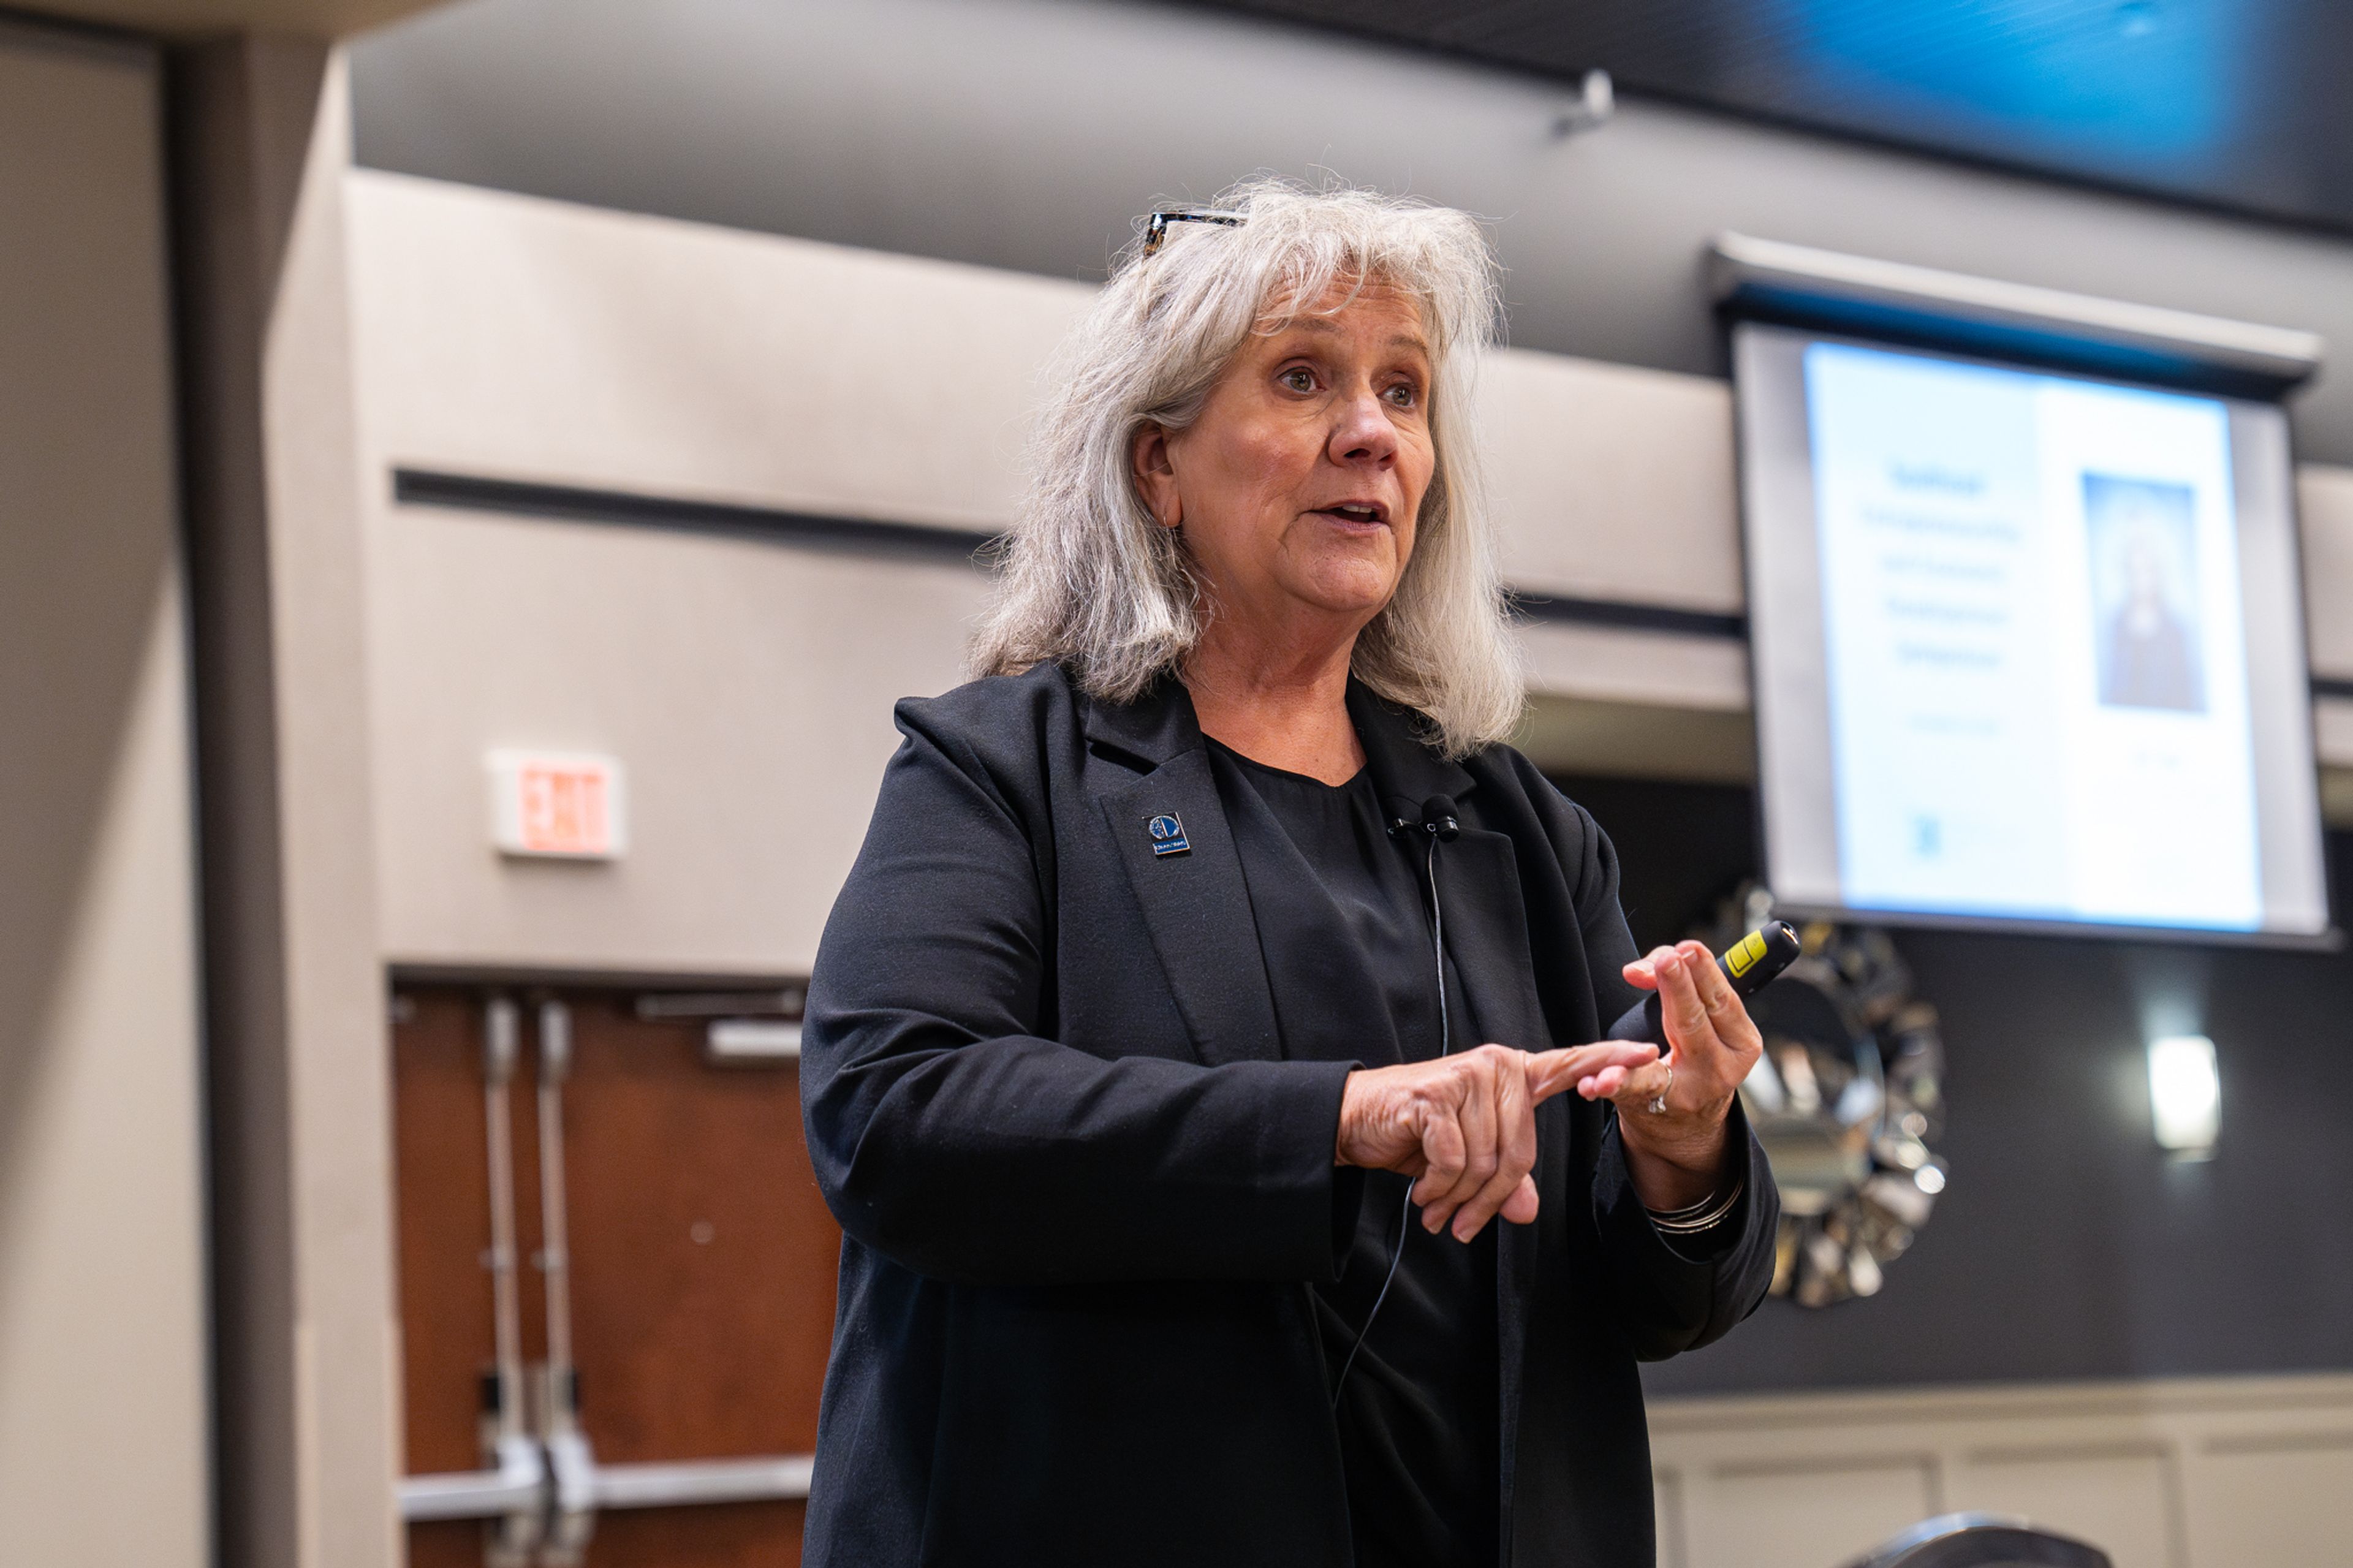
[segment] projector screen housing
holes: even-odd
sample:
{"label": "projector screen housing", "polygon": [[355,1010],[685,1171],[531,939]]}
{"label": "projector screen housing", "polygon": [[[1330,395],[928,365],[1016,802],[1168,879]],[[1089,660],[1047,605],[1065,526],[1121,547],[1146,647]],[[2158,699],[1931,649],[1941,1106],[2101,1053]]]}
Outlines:
{"label": "projector screen housing", "polygon": [[1767,879],[1782,909],[1884,922],[2201,937],[2301,945],[2330,942],[2287,426],[2277,404],[2139,385],[1743,321],[1733,327],[1760,789]]}

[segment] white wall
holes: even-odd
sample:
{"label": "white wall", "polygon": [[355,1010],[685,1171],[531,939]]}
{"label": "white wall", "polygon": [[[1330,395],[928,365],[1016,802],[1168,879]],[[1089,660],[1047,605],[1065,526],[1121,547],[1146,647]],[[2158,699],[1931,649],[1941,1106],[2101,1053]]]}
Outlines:
{"label": "white wall", "polygon": [[[981,584],[961,565],[904,565],[727,539],[402,508],[381,518],[372,557],[382,921],[390,956],[406,965],[743,975],[806,973],[833,894],[848,873],[895,736],[892,701],[952,685]],[[629,850],[617,865],[499,860],[490,850],[483,752],[495,743],[617,754],[628,770]]]}
{"label": "white wall", "polygon": [[[354,173],[349,184],[364,463],[370,471],[370,635],[382,917],[389,955],[414,967],[600,968],[720,974],[805,970],[892,745],[890,702],[954,685],[982,585],[969,567],[846,556],[744,539],[483,515],[395,503],[387,475],[403,467],[854,518],[997,531],[1011,517],[1037,372],[1091,297],[1078,284],[549,203],[380,174]],[[1495,485],[1513,582],[1535,593],[1737,609],[1729,403],[1713,382],[1547,356],[1507,353],[1493,365],[1486,394],[1498,432]],[[1540,625],[1526,635],[1541,708],[1530,738],[1559,762],[1593,758],[1701,776],[1736,776],[1745,765],[1746,660],[1735,643]],[[634,846],[617,866],[502,863],[487,848],[481,754],[496,744],[609,751],[629,768]]]}
{"label": "white wall", "polygon": [[[739,539],[448,512],[393,504],[387,474],[400,465],[853,516],[991,530],[1009,511],[1038,350],[1065,331],[1084,298],[1071,286],[360,174],[350,184],[364,450],[370,466],[370,627],[384,943],[396,963],[733,974],[805,971],[894,742],[891,702],[954,684],[981,583],[967,566],[874,560]],[[489,849],[482,754],[494,744],[613,752],[629,769],[633,847],[617,866],[501,862]],[[918,334],[940,333],[958,363],[954,376],[911,374]]]}
{"label": "white wall", "polygon": [[[751,974],[804,971],[892,744],[889,702],[953,685],[981,584],[962,565],[846,555],[753,539],[493,516],[396,504],[388,475],[396,466],[890,522],[997,530],[1011,517],[1035,374],[1091,296],[1082,284],[564,205],[379,173],[354,172],[348,188],[369,551],[371,685],[382,921],[387,954],[400,964]],[[1742,608],[1729,388],[1713,380],[1508,350],[1490,365],[1482,395],[1509,580],[1528,592],[1722,613]],[[1745,649],[1730,638],[1547,624],[1525,630],[1535,706],[1522,742],[1549,766],[1662,776],[1737,780],[1750,768]],[[481,753],[512,744],[611,751],[629,767],[638,843],[617,866],[503,864],[488,848]],[[2353,678],[2353,471],[2307,468],[2304,485],[2316,668]],[[2353,765],[2353,703],[2323,710],[2324,760]]]}
{"label": "white wall", "polygon": [[176,519],[156,67],[147,54],[0,26],[0,1558],[26,1564],[195,1565],[210,1561],[196,965],[186,665]]}

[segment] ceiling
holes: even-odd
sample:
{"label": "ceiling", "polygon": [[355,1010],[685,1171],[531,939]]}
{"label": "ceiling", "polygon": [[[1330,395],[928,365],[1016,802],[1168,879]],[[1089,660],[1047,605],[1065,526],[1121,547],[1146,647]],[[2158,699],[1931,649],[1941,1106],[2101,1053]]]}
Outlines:
{"label": "ceiling", "polygon": [[[1929,158],[1630,92],[1615,121],[1595,134],[1557,134],[1577,58],[1562,49],[1548,73],[1462,59],[1463,37],[1412,47],[1194,5],[1115,0],[465,0],[361,38],[352,52],[355,158],[370,168],[649,215],[1065,279],[1099,281],[1141,212],[1165,198],[1203,200],[1252,169],[1405,192],[1485,217],[1505,270],[1510,341],[1517,347],[1689,375],[1724,375],[1723,342],[1707,307],[1700,258],[1724,230],[1967,274],[2318,332],[2342,353],[2353,334],[2353,219],[2325,216],[2290,224],[2242,221],[2212,205],[2116,194],[1976,160]],[[2315,460],[2353,465],[2353,376],[2331,368],[2291,403],[2299,452]],[[1444,0],[1465,28],[1527,9],[1482,0]],[[1723,0],[1646,0],[1689,20]],[[1396,0],[1349,0],[1376,21],[1403,14]],[[1750,21],[1794,0],[1741,0]],[[1559,0],[1596,17],[1619,0]]]}
{"label": "ceiling", "polygon": [[1624,89],[1727,111],[2303,224],[2353,229],[2353,5],[2338,0],[1192,0],[1198,5],[1339,30],[1567,80],[1601,67]]}
{"label": "ceiling", "polygon": [[444,0],[15,0],[9,9],[16,14],[46,16],[173,37],[193,37],[238,31],[268,31],[319,37],[344,37],[429,8]]}

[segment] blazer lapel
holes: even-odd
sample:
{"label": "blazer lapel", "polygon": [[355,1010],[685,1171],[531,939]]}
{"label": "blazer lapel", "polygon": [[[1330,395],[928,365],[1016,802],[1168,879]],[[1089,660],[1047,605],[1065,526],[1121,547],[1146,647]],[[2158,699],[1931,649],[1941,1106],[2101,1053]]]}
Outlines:
{"label": "blazer lapel", "polygon": [[[1275,1011],[1242,868],[1190,702],[1180,685],[1167,681],[1134,705],[1091,708],[1089,738],[1150,765],[1143,774],[1096,797],[1113,844],[1135,897],[1180,1015],[1205,1065],[1281,1058]],[[1187,848],[1176,854],[1155,851],[1169,841],[1155,838],[1150,824],[1161,816],[1179,823]]]}

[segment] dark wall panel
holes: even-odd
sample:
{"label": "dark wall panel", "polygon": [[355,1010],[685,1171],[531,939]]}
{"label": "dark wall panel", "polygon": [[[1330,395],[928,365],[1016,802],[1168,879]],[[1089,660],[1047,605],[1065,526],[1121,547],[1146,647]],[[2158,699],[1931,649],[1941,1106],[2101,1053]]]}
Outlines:
{"label": "dark wall panel", "polygon": [[[2353,1189],[2353,956],[2000,935],[1906,932],[1897,942],[1923,994],[1941,1010],[1947,1058],[1949,1187],[1913,1251],[1889,1266],[1881,1295],[1817,1310],[1773,1300],[1721,1344],[1648,1370],[1655,1394],[1985,1381],[2095,1379],[2353,1368],[2353,1233],[2344,1195]],[[1746,790],[1581,778],[1562,783],[1609,831],[1625,868],[1624,895],[1639,941],[1668,940],[1706,919],[1717,897],[1756,868],[1753,796]],[[2143,1050],[2148,1031],[2194,1027],[2215,1038],[2221,1066],[2223,1123],[2216,1158],[2197,1164],[2168,1162],[2150,1134]],[[2338,886],[2353,869],[2353,837],[2330,838]]]}

